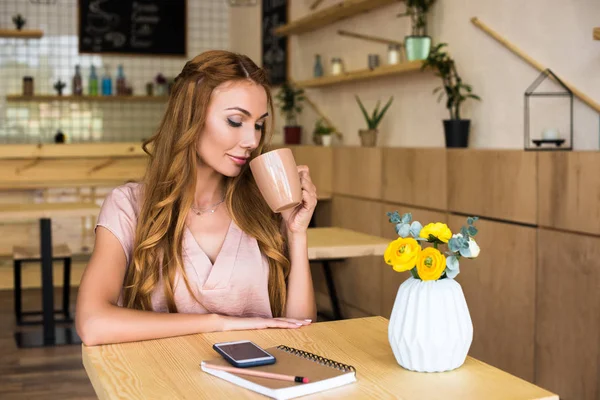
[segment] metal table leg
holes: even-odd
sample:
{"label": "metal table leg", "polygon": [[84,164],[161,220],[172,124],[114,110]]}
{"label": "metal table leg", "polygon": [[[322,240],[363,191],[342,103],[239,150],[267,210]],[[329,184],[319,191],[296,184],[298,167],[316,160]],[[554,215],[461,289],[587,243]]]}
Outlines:
{"label": "metal table leg", "polygon": [[328,319],[339,320],[343,319],[335,286],[332,273],[331,271],[330,262],[339,261],[344,261],[342,260],[322,260],[321,262],[322,264],[326,282],[332,307],[333,316],[329,316],[322,313],[320,314]]}
{"label": "metal table leg", "polygon": [[74,329],[70,327],[56,327],[54,316],[54,297],[53,274],[51,220],[43,217],[40,221],[41,264],[42,288],[43,332],[36,331],[16,332],[15,337],[18,347],[23,348],[52,346],[70,344],[77,344],[81,342]]}

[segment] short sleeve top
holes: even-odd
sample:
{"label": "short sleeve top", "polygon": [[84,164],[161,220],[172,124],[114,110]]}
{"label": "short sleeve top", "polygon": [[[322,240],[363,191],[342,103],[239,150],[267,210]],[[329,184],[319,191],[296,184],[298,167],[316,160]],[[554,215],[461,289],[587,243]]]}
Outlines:
{"label": "short sleeve top", "polygon": [[[192,293],[188,289],[182,276],[178,272],[175,278],[174,298],[179,313],[214,313],[226,315],[250,317],[255,316],[272,317],[268,294],[268,284],[269,266],[267,258],[261,253],[256,239],[246,234],[232,220],[219,254],[213,264],[196,241],[190,230],[186,226],[182,245],[184,268]],[[142,186],[138,183],[129,183],[113,189],[107,196],[103,203],[96,226],[102,226],[111,232],[120,243],[124,251],[128,266],[132,259],[137,220],[141,206]],[[167,304],[164,294],[163,285],[160,281],[152,294],[153,311],[168,312]]]}

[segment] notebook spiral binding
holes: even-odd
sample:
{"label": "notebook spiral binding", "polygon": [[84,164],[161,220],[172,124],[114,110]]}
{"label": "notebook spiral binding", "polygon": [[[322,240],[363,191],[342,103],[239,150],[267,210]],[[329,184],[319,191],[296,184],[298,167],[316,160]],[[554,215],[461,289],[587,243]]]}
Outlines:
{"label": "notebook spiral binding", "polygon": [[301,350],[283,345],[280,345],[276,348],[286,352],[300,357],[305,358],[318,363],[322,365],[334,368],[343,372],[356,372],[355,367],[337,362],[312,353]]}

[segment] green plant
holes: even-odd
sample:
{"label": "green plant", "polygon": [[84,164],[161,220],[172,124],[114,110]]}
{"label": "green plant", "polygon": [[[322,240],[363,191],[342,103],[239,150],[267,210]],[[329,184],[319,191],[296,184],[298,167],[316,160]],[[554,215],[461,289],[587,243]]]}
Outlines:
{"label": "green plant", "polygon": [[290,84],[286,82],[281,87],[275,97],[277,101],[277,105],[281,111],[285,116],[287,126],[293,126],[297,125],[297,115],[301,113],[303,108],[301,103],[304,101],[304,90],[295,88]]}
{"label": "green plant", "polygon": [[399,17],[404,16],[410,16],[412,25],[412,36],[427,36],[427,14],[430,8],[436,0],[406,0],[406,12],[398,15]]}
{"label": "green plant", "polygon": [[26,23],[26,21],[21,14],[17,14],[12,17],[12,20],[15,25],[17,29],[17,30],[21,30]]}
{"label": "green plant", "polygon": [[325,123],[324,119],[321,118],[316,122],[314,132],[315,135],[329,135],[335,132],[335,129]]}
{"label": "green plant", "polygon": [[460,109],[463,102],[468,98],[480,100],[480,97],[472,93],[472,86],[463,82],[456,69],[455,62],[443,49],[448,44],[444,43],[440,43],[433,48],[422,66],[421,70],[432,69],[436,76],[442,77],[443,85],[434,89],[433,94],[440,92],[438,102],[446,95],[447,99],[446,106],[450,114],[450,119],[455,120],[461,120]]}
{"label": "green plant", "polygon": [[379,111],[380,101],[378,101],[376,106],[372,113],[372,115],[370,116],[358,96],[354,95],[359,105],[362,112],[367,123],[368,128],[371,130],[377,129],[377,128],[383,117],[393,101],[393,96],[391,97],[381,111]]}

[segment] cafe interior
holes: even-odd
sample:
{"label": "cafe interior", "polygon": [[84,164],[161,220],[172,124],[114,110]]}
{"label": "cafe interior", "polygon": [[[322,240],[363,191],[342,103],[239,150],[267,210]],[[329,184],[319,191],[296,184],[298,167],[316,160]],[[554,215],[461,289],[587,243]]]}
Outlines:
{"label": "cafe interior", "polygon": [[[80,280],[94,250],[95,225],[105,197],[117,186],[143,179],[148,160],[141,144],[155,133],[167,108],[175,78],[189,59],[209,50],[226,50],[246,55],[268,72],[273,94],[273,134],[268,149],[290,148],[297,165],[307,165],[319,196],[308,232],[308,253],[319,317],[294,344],[357,364],[357,382],[345,388],[333,389],[329,398],[476,399],[534,399],[600,400],[600,61],[600,1],[384,0],[4,0],[0,1],[0,378],[0,399],[189,398],[250,398],[248,392],[210,376],[210,385],[193,386],[203,373],[177,361],[137,361],[131,358],[141,347],[83,346],[75,328],[75,308]],[[432,244],[445,262],[439,283],[455,280],[468,322],[468,358],[447,372],[422,373],[401,361],[402,345],[392,343],[401,323],[404,334],[424,319],[457,319],[451,298],[428,303],[424,296],[412,302],[401,296],[405,282],[418,280],[419,265],[409,271],[392,265],[386,255],[394,240],[422,236],[429,223],[446,223],[451,235]],[[450,341],[453,333],[438,325],[429,334]],[[372,331],[374,337],[362,345],[356,341]],[[257,343],[269,345],[267,331]],[[157,371],[175,375],[162,381]],[[337,329],[334,339],[324,335]]]}

